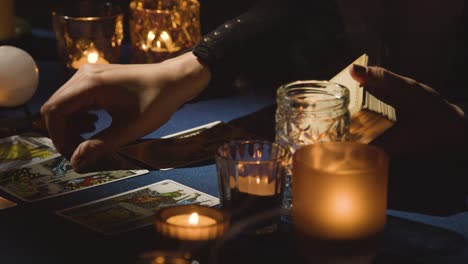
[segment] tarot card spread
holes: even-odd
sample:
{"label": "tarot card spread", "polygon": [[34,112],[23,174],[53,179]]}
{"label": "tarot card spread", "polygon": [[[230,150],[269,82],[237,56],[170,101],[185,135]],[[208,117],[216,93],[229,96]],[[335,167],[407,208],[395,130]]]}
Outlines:
{"label": "tarot card spread", "polygon": [[0,170],[0,188],[13,195],[23,200],[28,202],[40,200],[59,195],[119,180],[144,174],[148,172],[147,170],[127,170],[101,171],[84,174],[79,174],[74,171],[68,161],[58,154],[54,148],[50,139],[43,137],[30,137],[15,136],[0,140],[0,167],[6,170]]}
{"label": "tarot card spread", "polygon": [[61,155],[52,147],[53,145],[50,139],[42,137],[28,136],[12,136],[0,140],[0,172],[16,168],[34,164],[54,158]]}
{"label": "tarot card spread", "polygon": [[72,221],[96,231],[107,235],[120,233],[152,224],[152,219],[155,209],[170,206],[193,204],[198,204],[206,206],[214,206],[219,204],[219,199],[176,182],[169,180],[165,180],[160,182],[117,195],[67,209],[57,211],[58,214]]}

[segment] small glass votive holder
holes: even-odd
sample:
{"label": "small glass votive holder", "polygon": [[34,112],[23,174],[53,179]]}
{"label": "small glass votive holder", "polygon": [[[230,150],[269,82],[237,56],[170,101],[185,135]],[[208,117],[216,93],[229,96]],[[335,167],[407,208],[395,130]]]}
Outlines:
{"label": "small glass votive holder", "polygon": [[131,41],[131,63],[156,63],[176,56],[180,54],[197,43],[201,40],[200,17],[200,5],[198,0],[134,0],[129,3],[130,11],[129,26]]}
{"label": "small glass votive holder", "polygon": [[55,33],[57,41],[57,52],[59,57],[69,70],[77,70],[83,65],[88,63],[95,64],[101,64],[118,63],[120,58],[120,47],[124,36],[123,29],[123,12],[119,6],[115,4],[98,1],[81,1],[77,2],[68,2],[65,4],[57,6],[52,12],[53,29]]}
{"label": "small glass votive holder", "polygon": [[[349,89],[339,84],[327,81],[307,80],[288,83],[278,88],[276,97],[277,105],[275,117],[275,141],[284,146],[293,154],[299,148],[306,145],[322,142],[347,141],[349,138],[350,114],[348,109],[349,101]],[[291,168],[291,164],[289,162],[285,185],[285,193],[283,203],[284,208],[291,208],[292,204],[291,185],[292,187]]]}
{"label": "small glass votive holder", "polygon": [[210,207],[198,205],[185,205],[183,206],[178,206],[162,208],[156,211],[154,223],[155,229],[161,234],[169,238],[182,241],[207,241],[221,238],[229,229],[230,223],[229,215],[218,209]]}
{"label": "small glass votive holder", "polygon": [[360,259],[372,258],[378,248],[379,239],[386,222],[388,169],[388,156],[383,150],[377,147],[360,143],[350,142],[323,142],[302,147],[296,151],[293,157],[293,174],[294,184],[293,189],[294,205],[292,209],[292,219],[294,232],[306,254],[310,254],[317,262],[338,263],[337,259],[343,257],[349,261],[353,258]]}
{"label": "small glass votive holder", "polygon": [[268,214],[281,208],[281,204],[283,197],[283,190],[285,174],[285,165],[289,157],[289,153],[285,148],[278,144],[271,142],[259,140],[235,140],[224,144],[217,149],[216,156],[216,162],[221,202],[222,207],[231,213],[233,224],[238,224],[244,221],[253,222],[250,226],[244,233],[266,234],[276,231],[280,217],[276,216],[265,220],[263,216]]}

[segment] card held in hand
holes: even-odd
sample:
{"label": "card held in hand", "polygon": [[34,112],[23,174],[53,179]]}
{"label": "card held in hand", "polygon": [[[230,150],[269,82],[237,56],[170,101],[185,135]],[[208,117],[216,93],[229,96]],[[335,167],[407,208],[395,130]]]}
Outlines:
{"label": "card held in hand", "polygon": [[396,122],[396,112],[393,107],[381,101],[367,91],[356,81],[352,77],[350,73],[350,68],[354,64],[365,66],[368,64],[368,56],[363,54],[348,66],[330,80],[331,81],[343,85],[349,89],[350,93],[350,102],[348,108],[350,112],[351,118],[350,134],[351,134],[350,140],[362,143],[368,143],[370,142],[382,134]]}
{"label": "card held in hand", "polygon": [[202,162],[206,162],[214,160],[214,155],[217,148],[225,142],[237,139],[260,139],[260,137],[247,132],[244,129],[232,126],[222,122],[217,122],[184,131],[161,138],[148,140],[126,146],[120,149],[120,154],[138,163],[143,167],[150,170],[160,169],[161,170],[187,166]]}

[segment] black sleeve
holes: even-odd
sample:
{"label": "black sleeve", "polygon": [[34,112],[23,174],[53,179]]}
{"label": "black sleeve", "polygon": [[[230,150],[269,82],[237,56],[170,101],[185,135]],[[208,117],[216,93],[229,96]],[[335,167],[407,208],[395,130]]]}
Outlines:
{"label": "black sleeve", "polygon": [[[297,71],[305,73],[311,69],[305,64],[312,64],[320,53],[323,57],[326,50],[320,50],[320,48],[333,46],[341,29],[341,20],[333,1],[311,0],[261,0],[252,5],[247,11],[237,17],[226,22],[204,36],[200,42],[193,48],[193,53],[210,67],[214,81],[219,79],[230,80],[237,74],[250,68],[258,76],[271,76],[277,77],[277,72],[281,74],[280,82],[288,81],[295,78],[317,78],[317,76],[306,76],[306,74],[297,74]],[[315,64],[323,68],[320,61],[316,59]],[[291,61],[296,65],[290,67]],[[289,74],[295,70],[296,74]]]}

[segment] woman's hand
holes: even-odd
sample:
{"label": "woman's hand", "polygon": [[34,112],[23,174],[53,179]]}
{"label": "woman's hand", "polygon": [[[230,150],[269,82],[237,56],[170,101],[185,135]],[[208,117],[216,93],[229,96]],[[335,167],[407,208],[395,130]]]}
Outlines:
{"label": "woman's hand", "polygon": [[[115,151],[121,146],[147,134],[163,125],[180,106],[200,93],[208,84],[211,78],[209,69],[199,61],[190,51],[189,52],[175,58],[156,64],[126,65],[96,65],[88,64],[81,67],[74,76],[52,95],[50,99],[42,106],[41,111],[46,123],[49,135],[58,151],[65,157],[70,159],[73,167],[79,172],[85,171],[99,159]],[[79,141],[81,133],[88,132],[92,128],[94,120],[88,113],[91,109],[105,109],[113,119],[109,127],[84,142]]]}
{"label": "woman's hand", "polygon": [[397,123],[389,132],[384,135],[385,141],[383,146],[388,152],[402,154],[433,152],[441,150],[445,151],[460,150],[464,143],[464,113],[456,106],[449,103],[439,94],[434,90],[428,86],[411,79],[398,75],[383,68],[377,67],[366,67],[355,65],[351,68],[351,73],[352,77],[365,87],[369,92],[384,102],[391,105],[396,109],[397,119]]}

